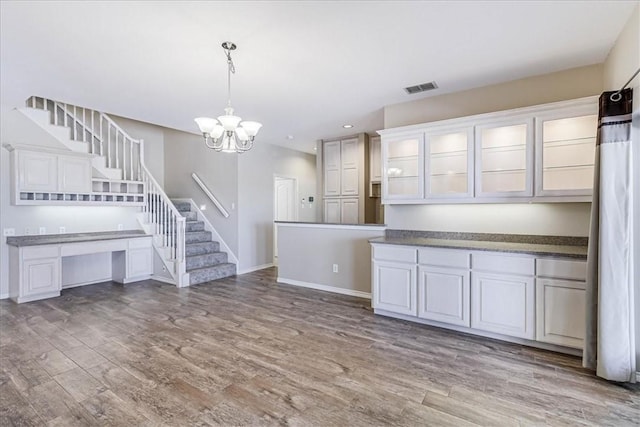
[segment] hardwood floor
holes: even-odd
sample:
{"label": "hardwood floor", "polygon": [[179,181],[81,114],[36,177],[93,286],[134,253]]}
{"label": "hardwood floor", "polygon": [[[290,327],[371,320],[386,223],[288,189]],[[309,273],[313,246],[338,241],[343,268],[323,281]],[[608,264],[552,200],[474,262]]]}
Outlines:
{"label": "hardwood floor", "polygon": [[0,425],[83,425],[314,425],[318,426],[423,425],[638,425],[640,421],[640,387],[608,383],[583,370],[577,358],[372,315],[369,301],[275,283],[275,269],[270,269],[183,289],[151,281],[122,286],[110,282],[67,290],[58,298],[20,305],[0,300]]}

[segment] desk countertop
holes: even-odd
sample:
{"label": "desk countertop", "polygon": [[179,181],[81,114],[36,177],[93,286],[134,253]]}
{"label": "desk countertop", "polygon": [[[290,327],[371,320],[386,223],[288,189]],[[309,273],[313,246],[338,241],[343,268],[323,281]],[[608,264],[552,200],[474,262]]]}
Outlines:
{"label": "desk countertop", "polygon": [[49,245],[68,243],[84,242],[106,240],[134,238],[148,236],[141,230],[124,230],[120,231],[91,232],[83,233],[56,234],[46,235],[34,235],[7,237],[7,244],[11,246],[20,247],[30,246]]}

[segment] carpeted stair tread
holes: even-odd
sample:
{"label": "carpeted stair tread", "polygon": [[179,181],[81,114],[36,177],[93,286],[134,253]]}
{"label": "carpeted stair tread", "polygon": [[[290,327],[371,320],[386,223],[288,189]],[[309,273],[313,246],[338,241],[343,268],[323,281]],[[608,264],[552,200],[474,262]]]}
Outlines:
{"label": "carpeted stair tread", "polygon": [[219,279],[232,276],[236,274],[236,268],[235,264],[229,263],[222,263],[214,266],[196,269],[189,271],[189,275],[190,285],[194,285]]}
{"label": "carpeted stair tread", "polygon": [[218,252],[220,250],[220,246],[218,242],[213,241],[204,242],[192,243],[186,244],[185,248],[185,252],[186,256],[192,256],[205,254],[214,252]]}
{"label": "carpeted stair tread", "polygon": [[186,258],[186,268],[187,272],[189,272],[196,269],[208,267],[220,264],[228,263],[228,258],[227,253],[223,252],[212,252],[207,254],[188,256]]}
{"label": "carpeted stair tread", "polygon": [[203,231],[205,226],[203,221],[201,221],[187,220],[186,223],[185,228],[186,226],[186,232]]}
{"label": "carpeted stair tread", "polygon": [[196,231],[194,232],[186,232],[185,235],[185,239],[186,243],[197,243],[202,242],[211,241],[212,237],[212,233],[208,231]]}

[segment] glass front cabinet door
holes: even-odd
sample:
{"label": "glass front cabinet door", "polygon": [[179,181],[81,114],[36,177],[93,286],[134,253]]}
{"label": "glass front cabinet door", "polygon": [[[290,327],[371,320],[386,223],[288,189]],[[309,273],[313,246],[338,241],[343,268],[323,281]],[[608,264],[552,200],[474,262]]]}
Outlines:
{"label": "glass front cabinet door", "polygon": [[536,117],[536,179],[535,192],[536,196],[592,196],[596,136],[597,128],[597,105],[588,105],[578,109],[552,112]]}
{"label": "glass front cabinet door", "polygon": [[421,133],[403,136],[382,136],[383,179],[383,200],[406,201],[419,200],[424,198],[424,135]]}
{"label": "glass front cabinet door", "polygon": [[441,199],[473,197],[473,126],[464,128],[433,130],[427,131],[425,135],[425,153],[426,161],[425,166],[426,174],[425,191],[427,199]]}
{"label": "glass front cabinet door", "polygon": [[500,122],[488,123],[476,126],[475,131],[475,181],[476,197],[494,198],[515,197],[531,197],[533,193],[533,118],[528,118]]}

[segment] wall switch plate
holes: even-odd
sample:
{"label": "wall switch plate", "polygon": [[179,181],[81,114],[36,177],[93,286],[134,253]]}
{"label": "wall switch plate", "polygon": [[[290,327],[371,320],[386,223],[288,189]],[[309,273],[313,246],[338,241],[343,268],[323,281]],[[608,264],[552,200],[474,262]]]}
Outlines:
{"label": "wall switch plate", "polygon": [[333,264],[333,271],[334,273],[338,273],[339,272],[338,265],[339,264]]}
{"label": "wall switch plate", "polygon": [[124,230],[124,228],[123,224],[118,224],[117,226],[117,230],[120,231]]}
{"label": "wall switch plate", "polygon": [[39,234],[42,235],[46,234],[46,227],[39,227]]}
{"label": "wall switch plate", "polygon": [[66,233],[66,227],[64,226],[60,226],[59,229],[59,233],[62,234]]}
{"label": "wall switch plate", "polygon": [[15,236],[15,229],[13,228],[7,228],[3,229],[3,236]]}

